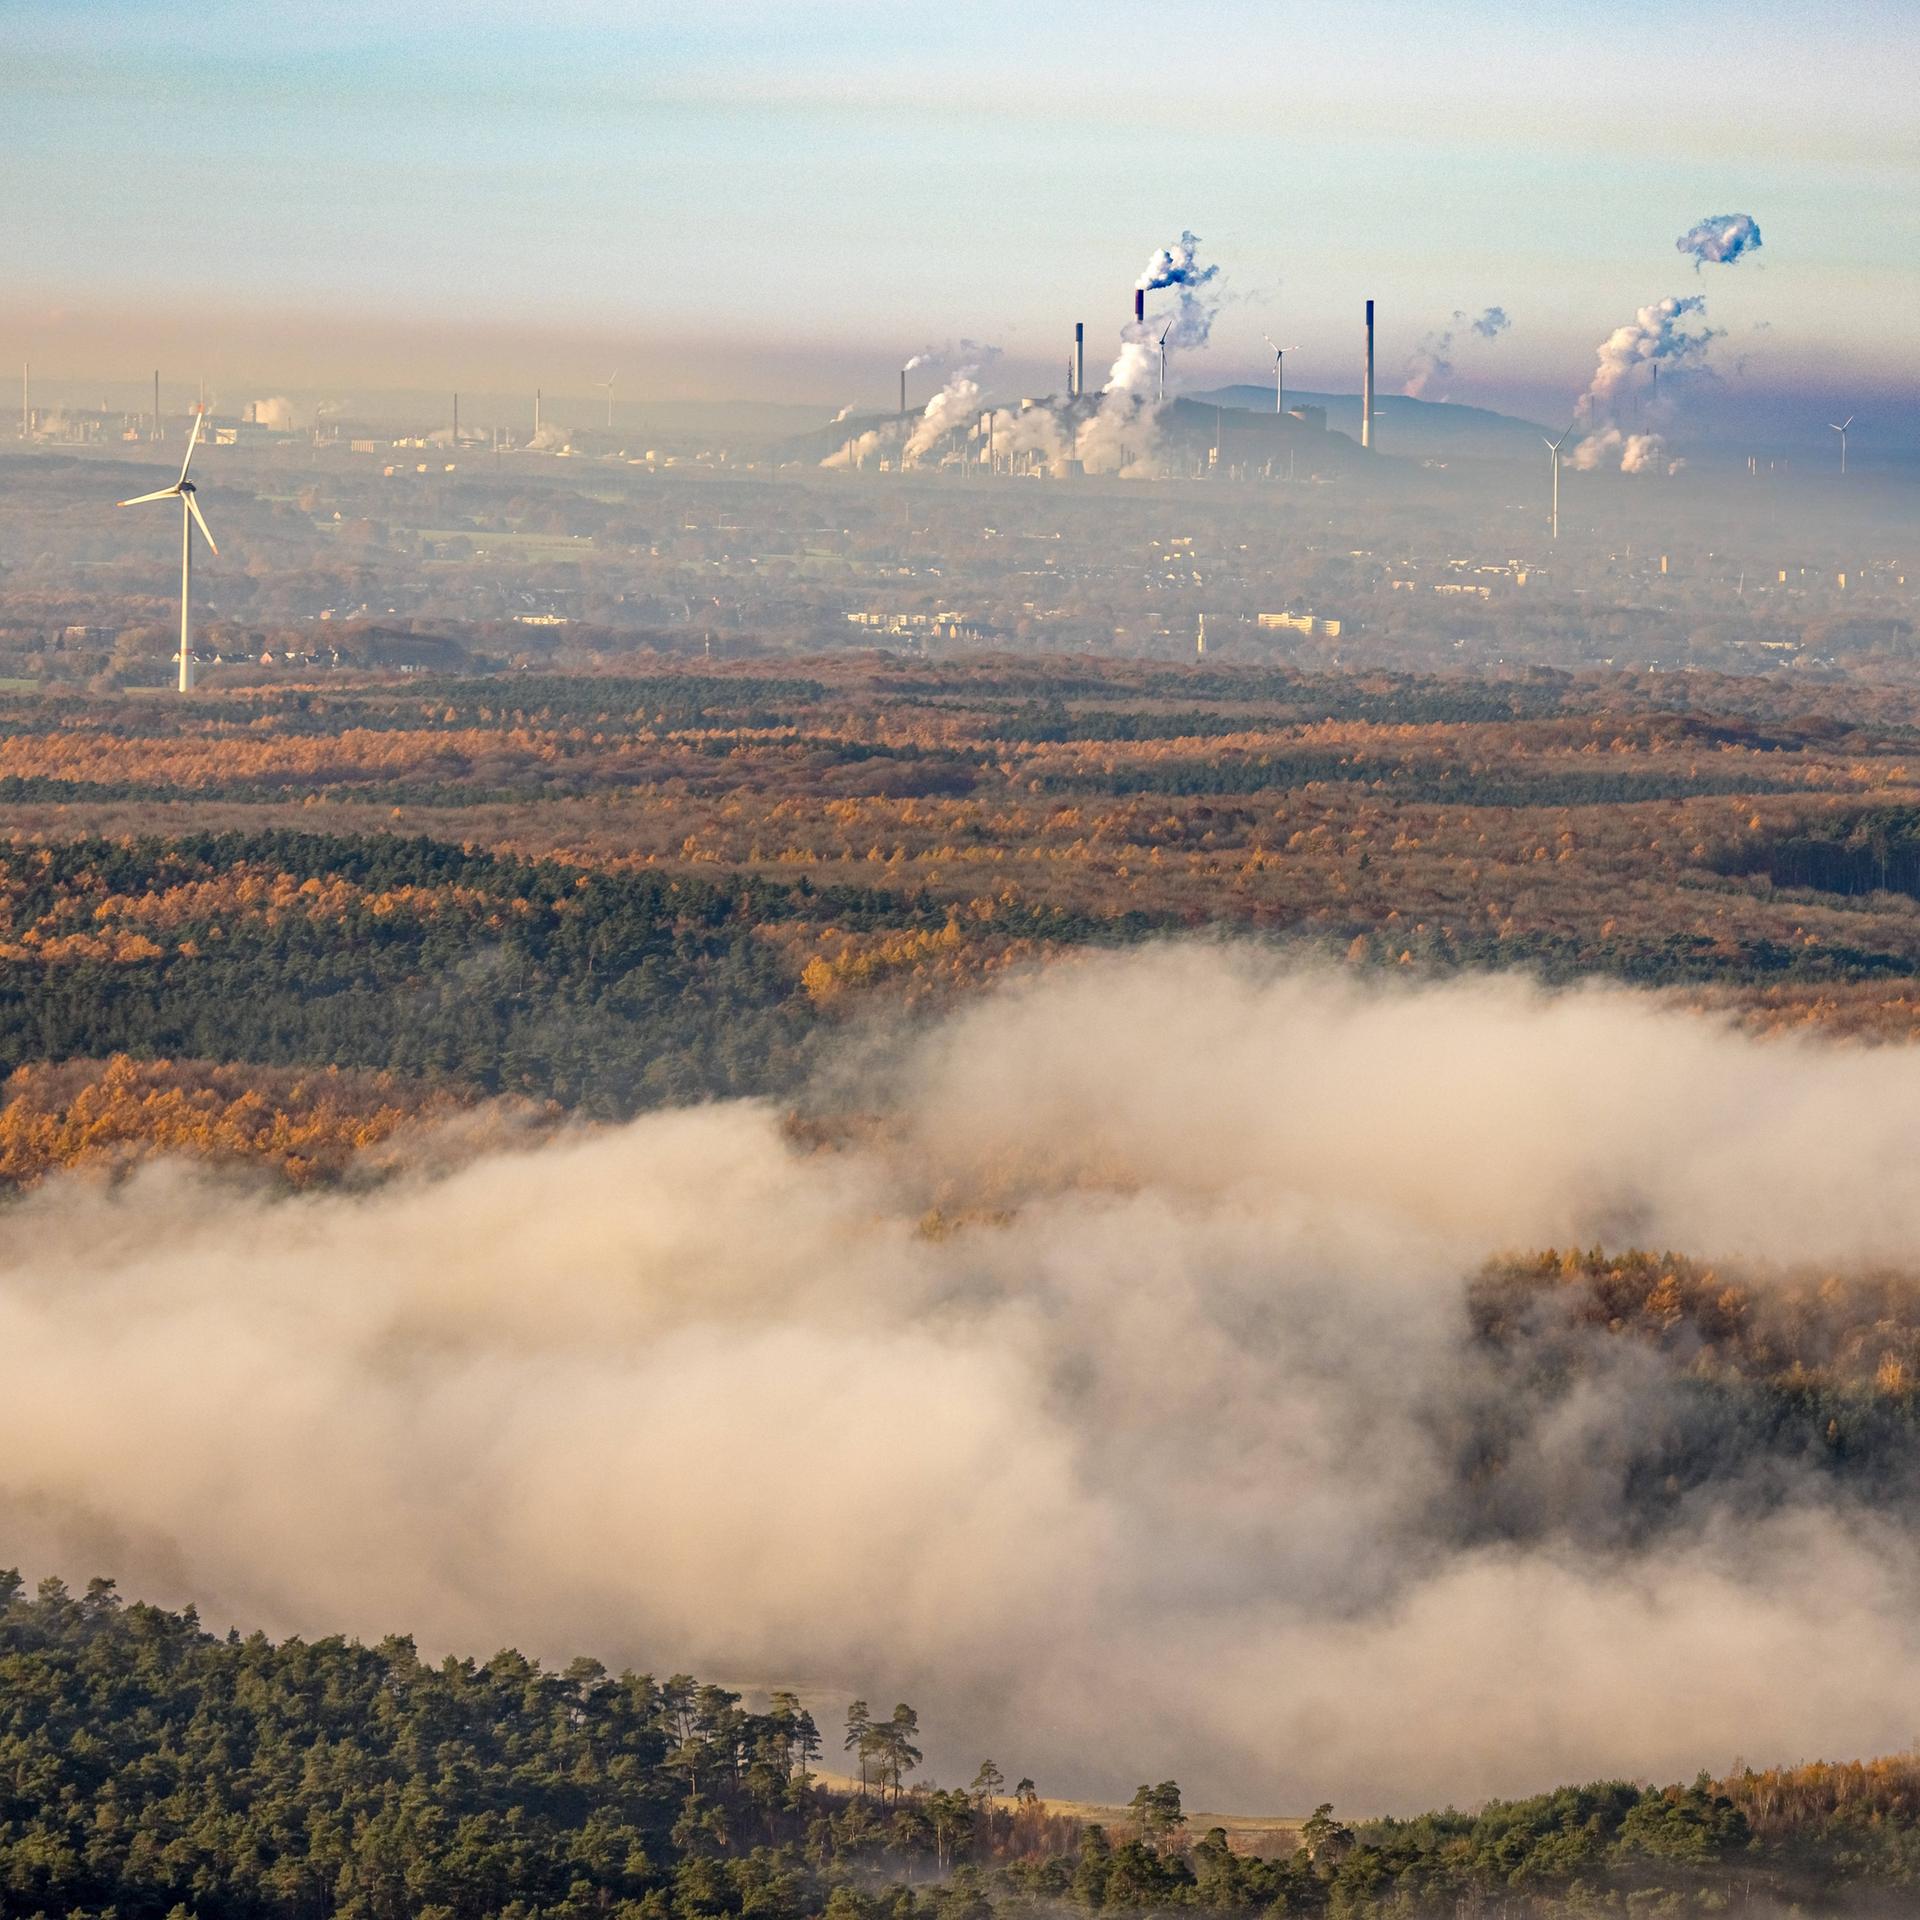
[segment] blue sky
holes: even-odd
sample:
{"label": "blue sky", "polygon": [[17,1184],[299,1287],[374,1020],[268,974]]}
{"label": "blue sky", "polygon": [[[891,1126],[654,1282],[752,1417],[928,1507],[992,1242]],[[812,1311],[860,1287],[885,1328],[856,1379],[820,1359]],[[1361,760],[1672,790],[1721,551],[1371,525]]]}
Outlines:
{"label": "blue sky", "polygon": [[[1300,383],[1349,385],[1359,301],[1376,296],[1390,365],[1458,308],[1506,307],[1513,331],[1455,354],[1454,397],[1546,407],[1584,387],[1598,339],[1661,294],[1706,291],[1725,368],[1757,391],[1887,391],[1903,382],[1920,255],[1920,5],[1761,0],[1744,5],[1544,4],[1197,4],[723,0],[695,5],[285,4],[281,1],[0,0],[0,330],[54,374],[98,376],[190,351],[214,378],[306,386],[348,382],[576,385],[618,363],[627,392],[880,399],[903,352],[961,334],[1000,343],[1022,379],[1053,368],[1074,318],[1105,348],[1152,248],[1191,226],[1223,266],[1227,299],[1210,353],[1180,373],[1195,386],[1255,371],[1266,331],[1297,343]],[[1696,276],[1671,242],[1704,214],[1752,211],[1767,243],[1750,262]]]}

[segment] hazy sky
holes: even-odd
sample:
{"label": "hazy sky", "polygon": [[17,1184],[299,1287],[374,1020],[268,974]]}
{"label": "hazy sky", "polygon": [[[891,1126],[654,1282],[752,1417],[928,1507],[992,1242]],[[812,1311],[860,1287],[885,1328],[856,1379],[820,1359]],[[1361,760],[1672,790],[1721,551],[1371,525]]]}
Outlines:
{"label": "hazy sky", "polygon": [[[0,332],[54,375],[101,377],[196,358],[210,377],[293,388],[347,382],[569,387],[621,365],[624,393],[884,400],[903,352],[959,334],[1001,343],[1022,379],[1058,364],[1075,318],[1104,352],[1150,251],[1190,225],[1224,267],[1231,299],[1192,386],[1256,371],[1266,331],[1297,344],[1300,383],[1351,386],[1360,299],[1379,298],[1386,369],[1458,308],[1506,307],[1512,332],[1455,354],[1454,397],[1553,405],[1580,392],[1603,334],[1662,294],[1706,291],[1724,365],[1760,388],[1895,389],[1920,240],[1920,9],[1906,0],[1458,4],[977,0],[941,9],[893,0],[717,0],[694,5],[329,0],[0,0]],[[1672,240],[1701,216],[1738,210],[1760,219],[1764,252],[1697,277]]]}

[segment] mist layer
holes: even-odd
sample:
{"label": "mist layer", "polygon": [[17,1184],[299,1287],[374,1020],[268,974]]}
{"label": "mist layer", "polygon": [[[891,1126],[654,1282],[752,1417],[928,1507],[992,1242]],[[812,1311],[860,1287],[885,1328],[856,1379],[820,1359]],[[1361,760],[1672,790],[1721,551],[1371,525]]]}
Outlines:
{"label": "mist layer", "polygon": [[1108,1793],[1171,1774],[1203,1805],[1402,1807],[1600,1774],[1670,1777],[1729,1762],[1888,1749],[1912,1733],[1914,1542],[1902,1523],[1807,1485],[1702,1501],[1655,1529],[1635,1525],[1624,1453],[1676,1384],[1645,1356],[1596,1357],[1579,1391],[1540,1404],[1501,1465],[1497,1525],[1457,1443],[1502,1388],[1463,1311],[1469,1277],[1497,1251],[1606,1241],[1785,1265],[1903,1263],[1920,1227],[1920,1067],[1907,1054],[1761,1041],[1614,990],[1552,995],[1507,978],[1408,988],[1280,969],[1251,951],[1172,947],[1055,970],[846,1068],[861,1120],[821,1134],[752,1102],[669,1112],[362,1196],[269,1201],[162,1168],[117,1189],[55,1182],[0,1217],[0,1557],[280,1632],[415,1632],[431,1648],[595,1653],[610,1662],[915,1703],[948,1776],[990,1752],[1055,1792]]}

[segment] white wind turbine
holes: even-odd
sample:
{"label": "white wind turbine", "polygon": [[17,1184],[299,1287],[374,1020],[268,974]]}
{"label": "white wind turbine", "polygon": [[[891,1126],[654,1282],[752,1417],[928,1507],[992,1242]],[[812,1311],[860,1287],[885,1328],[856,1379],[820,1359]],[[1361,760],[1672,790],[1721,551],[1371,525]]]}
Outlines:
{"label": "white wind turbine", "polygon": [[1170,320],[1158,339],[1159,380],[1158,385],[1158,399],[1163,404],[1166,397],[1166,342],[1175,322]]}
{"label": "white wind turbine", "polygon": [[1847,471],[1847,434],[1857,416],[1850,414],[1843,423],[1830,423],[1830,428],[1840,436],[1840,473],[1843,477]]}
{"label": "white wind turbine", "polygon": [[184,694],[192,689],[192,668],[190,638],[191,531],[196,523],[210,548],[217,556],[217,547],[195,498],[196,489],[186,476],[201,433],[204,415],[196,413],[179,480],[171,487],[119,502],[121,507],[177,498],[182,502],[181,601],[178,688]]}
{"label": "white wind turbine", "polygon": [[604,390],[606,397],[606,428],[611,431],[614,423],[613,406],[613,390],[619,376],[617,369],[604,379],[595,383],[599,387]]}
{"label": "white wind turbine", "polygon": [[1557,438],[1542,437],[1550,452],[1551,478],[1550,537],[1556,542],[1558,537],[1558,502],[1560,467],[1560,449],[1572,431],[1571,425]]}
{"label": "white wind turbine", "polygon": [[1263,336],[1274,353],[1276,374],[1276,415],[1284,415],[1284,352],[1294,349],[1279,346],[1270,336]]}

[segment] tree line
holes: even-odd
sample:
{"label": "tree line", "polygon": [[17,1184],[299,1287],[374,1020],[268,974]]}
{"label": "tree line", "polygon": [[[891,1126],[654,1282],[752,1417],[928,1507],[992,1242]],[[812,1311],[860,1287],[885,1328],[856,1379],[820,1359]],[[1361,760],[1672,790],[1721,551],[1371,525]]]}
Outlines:
{"label": "tree line", "polygon": [[31,1920],[943,1920],[1183,1908],[1226,1916],[1635,1916],[1716,1912],[1736,1901],[1794,1901],[1806,1912],[1908,1912],[1920,1867],[1920,1759],[1735,1775],[1658,1788],[1608,1781],[1409,1819],[1343,1820],[1326,1804],[1298,1824],[1292,1849],[1266,1858],[1237,1851],[1219,1826],[1195,1833],[1175,1780],[1142,1785],[1113,1821],[1085,1822],[1049,1811],[1032,1781],[983,1760],[962,1785],[923,1783],[920,1718],[911,1706],[847,1708],[841,1747],[856,1773],[829,1779],[818,1765],[827,1741],[799,1693],[776,1689],[756,1708],[738,1692],[682,1676],[610,1671],[588,1657],[551,1670],[514,1652],[427,1661],[407,1637],[366,1644],[207,1632],[194,1614],[122,1602],[109,1580],[26,1591],[17,1572],[0,1572],[0,1914]]}

